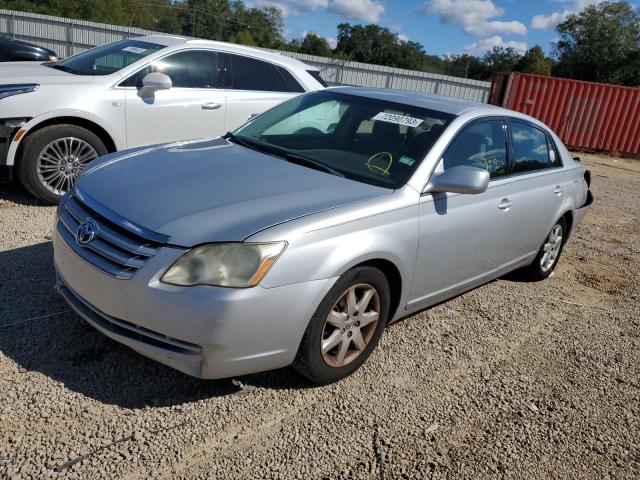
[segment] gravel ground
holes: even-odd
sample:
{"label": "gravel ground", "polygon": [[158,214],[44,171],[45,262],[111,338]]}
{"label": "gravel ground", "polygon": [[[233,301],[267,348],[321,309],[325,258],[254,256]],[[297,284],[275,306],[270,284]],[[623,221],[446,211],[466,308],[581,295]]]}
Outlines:
{"label": "gravel ground", "polygon": [[221,381],[199,381],[152,362],[99,334],[73,314],[55,292],[50,235],[55,209],[41,206],[16,187],[0,183],[0,478],[371,478],[501,478],[640,478],[640,261],[640,163],[586,154],[582,158],[592,171],[596,203],[569,244],[553,278],[531,285],[506,277],[390,326],[370,361],[353,376],[337,384],[320,388],[311,386],[289,369]]}

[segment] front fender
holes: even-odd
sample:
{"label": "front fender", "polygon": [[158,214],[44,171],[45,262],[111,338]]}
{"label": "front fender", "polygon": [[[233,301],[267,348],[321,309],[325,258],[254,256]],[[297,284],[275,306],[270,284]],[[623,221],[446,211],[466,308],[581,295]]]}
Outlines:
{"label": "front fender", "polygon": [[419,240],[419,195],[411,188],[404,192],[398,191],[391,195],[354,205],[338,208],[293,221],[266,230],[245,239],[252,242],[282,240],[287,240],[289,244],[282,256],[274,265],[261,283],[263,287],[270,288],[312,280],[327,279],[337,277],[356,265],[373,260],[385,260],[392,263],[399,271],[402,281],[402,292],[399,311],[404,309],[405,298],[412,281]]}
{"label": "front fender", "polygon": [[84,111],[72,109],[62,109],[51,111],[33,118],[21,128],[24,132],[20,137],[18,141],[12,141],[7,152],[6,165],[11,166],[15,164],[17,152],[24,139],[28,137],[29,133],[43,123],[52,119],[65,117],[68,118],[76,118],[94,123],[106,131],[111,138],[117,150],[122,150],[125,146],[125,142],[110,126],[106,124],[102,118],[94,114]]}

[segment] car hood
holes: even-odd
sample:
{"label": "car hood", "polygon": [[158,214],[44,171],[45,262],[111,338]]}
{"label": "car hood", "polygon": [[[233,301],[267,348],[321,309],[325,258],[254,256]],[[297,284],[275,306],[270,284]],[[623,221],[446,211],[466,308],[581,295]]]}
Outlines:
{"label": "car hood", "polygon": [[91,76],[74,75],[64,71],[48,67],[40,63],[32,61],[25,61],[21,62],[0,62],[0,84],[37,83],[41,85],[54,84],[88,83],[95,77]]}
{"label": "car hood", "polygon": [[161,146],[142,148],[102,158],[91,164],[76,186],[82,195],[135,224],[171,237],[170,244],[188,247],[201,243],[224,241],[241,241],[261,230],[302,216],[391,193],[391,190],[354,181],[302,166],[234,144],[222,138],[212,140],[184,142]]}

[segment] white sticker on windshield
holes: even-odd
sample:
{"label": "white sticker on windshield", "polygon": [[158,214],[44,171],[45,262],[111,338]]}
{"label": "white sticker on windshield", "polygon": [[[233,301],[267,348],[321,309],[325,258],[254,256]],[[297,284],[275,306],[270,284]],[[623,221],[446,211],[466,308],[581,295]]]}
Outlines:
{"label": "white sticker on windshield", "polygon": [[132,46],[128,46],[124,48],[123,47],[122,51],[128,52],[136,54],[140,54],[146,51],[146,49],[144,48],[136,47]]}
{"label": "white sticker on windshield", "polygon": [[377,114],[371,119],[376,121],[380,121],[392,123],[402,125],[409,127],[416,127],[423,123],[423,119],[414,118],[412,117],[389,113],[381,112]]}

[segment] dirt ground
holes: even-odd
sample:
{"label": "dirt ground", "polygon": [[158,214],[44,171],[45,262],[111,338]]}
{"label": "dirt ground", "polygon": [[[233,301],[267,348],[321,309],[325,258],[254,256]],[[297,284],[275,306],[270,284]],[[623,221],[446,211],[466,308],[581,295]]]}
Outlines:
{"label": "dirt ground", "polygon": [[41,206],[17,187],[0,183],[0,478],[205,478],[242,479],[246,478],[481,479],[640,478],[640,162],[583,154],[583,162],[592,170],[595,204],[566,248],[555,275],[546,281],[534,284],[503,278],[397,323],[386,331],[378,348],[366,365],[352,377],[328,387],[313,387],[288,369],[221,381],[198,381],[146,359],[95,331],[72,312],[55,292],[50,235],[55,209]]}

